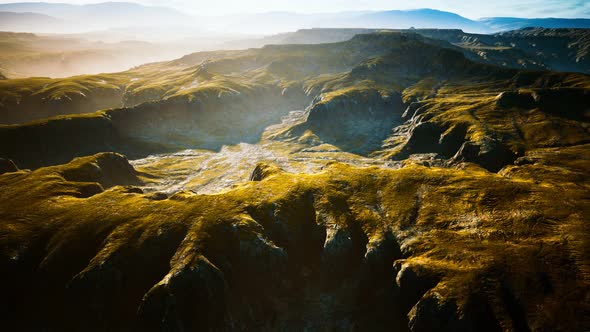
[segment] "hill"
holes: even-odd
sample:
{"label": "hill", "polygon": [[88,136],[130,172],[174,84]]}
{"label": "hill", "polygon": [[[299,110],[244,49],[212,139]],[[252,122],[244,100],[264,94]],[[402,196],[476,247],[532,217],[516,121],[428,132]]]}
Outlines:
{"label": "hill", "polygon": [[460,50],[471,60],[510,68],[535,69],[547,69],[551,70],[590,73],[590,66],[587,55],[590,44],[590,29],[557,29],[529,28],[492,34],[475,34],[456,29],[415,29],[407,30],[377,29],[329,29],[315,28],[313,29],[303,29],[293,32],[280,34],[258,39],[243,40],[232,44],[241,47],[259,47],[266,44],[308,44],[327,43],[345,41],[351,39],[354,35],[372,33],[380,31],[402,31],[416,33],[429,38],[449,42]]}
{"label": "hill", "polygon": [[588,212],[590,153],[590,75],[508,68],[471,60],[460,46],[412,32],[382,31],[357,35],[347,41],[310,45],[269,45],[256,49],[192,53],[176,60],[150,64],[119,73],[52,79],[38,78],[0,81],[2,115],[24,116],[55,103],[54,114],[99,102],[121,104],[86,114],[67,114],[25,123],[0,126],[0,270],[7,271],[0,288],[11,308],[0,312],[7,329],[38,330],[326,330],[474,331],[543,330],[586,331],[590,326],[590,272]]}
{"label": "hill", "polygon": [[[69,25],[67,21],[46,15],[37,13],[27,12],[22,13],[6,11],[0,9],[0,31],[17,31],[15,32],[23,31],[27,32],[38,31],[67,31]],[[0,8],[2,8],[1,3]]]}
{"label": "hill", "polygon": [[[126,39],[118,40],[125,33],[105,32],[99,36],[88,34],[54,34],[50,35],[26,33],[0,32],[0,67],[6,75],[11,78],[42,77],[65,77],[84,74],[93,74],[122,71],[145,63],[176,58],[186,53],[212,46],[205,41],[198,40],[177,42],[148,42]],[[102,41],[114,35],[114,41],[110,42]]]}

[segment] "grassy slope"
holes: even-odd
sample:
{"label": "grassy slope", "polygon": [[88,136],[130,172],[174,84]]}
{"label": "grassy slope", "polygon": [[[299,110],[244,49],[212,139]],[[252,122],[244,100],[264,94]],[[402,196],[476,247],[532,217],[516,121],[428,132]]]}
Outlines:
{"label": "grassy slope", "polygon": [[[245,111],[269,114],[286,107],[303,107],[314,97],[309,122],[285,135],[298,136],[311,130],[325,141],[352,152],[373,153],[390,158],[403,159],[413,153],[436,152],[450,159],[466,140],[481,146],[498,141],[517,156],[528,149],[552,146],[579,144],[588,141],[587,112],[589,79],[587,75],[511,70],[475,63],[465,59],[459,51],[440,47],[440,42],[425,39],[417,35],[386,32],[356,37],[347,42],[318,45],[280,45],[242,51],[227,51],[196,53],[172,62],[150,64],[124,73],[74,77],[66,80],[30,79],[21,81],[11,80],[0,82],[4,86],[2,99],[9,110],[18,102],[24,105],[31,100],[39,100],[46,105],[54,103],[59,111],[68,110],[77,102],[82,106],[79,111],[87,111],[91,94],[101,92],[114,94],[117,101],[133,107],[107,112],[111,126],[123,137],[132,134],[134,140],[146,140],[151,144],[163,144],[170,147],[193,147],[203,143],[202,139],[219,137],[221,133],[230,134],[233,130],[212,128],[204,117],[222,116],[244,122],[244,131],[254,133],[259,131],[258,122],[246,125]],[[498,102],[497,96],[504,91],[517,91],[534,96],[553,93],[557,95],[525,106]],[[410,141],[417,125],[430,126],[432,142],[419,143],[420,147],[413,147]],[[11,133],[28,132],[31,124],[18,127],[0,127],[8,142]],[[25,158],[4,148],[4,155],[27,167],[34,164]],[[391,128],[405,122],[407,128],[391,137]],[[488,167],[497,170],[514,159],[507,155],[499,164]],[[395,109],[386,114],[394,122],[385,124],[380,109]],[[347,130],[356,126],[364,131],[360,136]],[[343,129],[336,134],[323,131],[327,127]],[[402,118],[404,105],[410,105],[411,111]],[[333,125],[350,118],[352,125]],[[207,130],[196,130],[195,123],[203,123]],[[561,109],[564,102],[576,107],[567,110]],[[101,112],[87,118],[104,119]],[[69,155],[58,160],[62,163],[77,154]],[[328,122],[329,126],[321,126],[317,119]],[[380,137],[364,137],[378,131]],[[110,150],[124,152],[122,148],[113,146]],[[73,138],[69,133],[54,136]],[[378,113],[367,112],[366,106]],[[101,148],[90,152],[106,151]],[[353,125],[362,122],[367,126]]]}
{"label": "grassy slope", "polygon": [[[467,164],[464,170],[432,168],[413,165],[397,170],[352,167],[335,163],[317,175],[277,173],[222,194],[200,196],[184,192],[158,202],[129,187],[108,187],[99,172],[120,174],[119,183],[138,181],[119,156],[103,155],[76,160],[69,164],[28,172],[6,173],[0,177],[1,207],[0,244],[2,269],[12,271],[3,287],[18,315],[40,318],[26,321],[41,326],[63,326],[64,322],[78,328],[93,326],[128,326],[141,323],[182,324],[187,328],[228,326],[229,314],[243,328],[277,328],[284,324],[299,325],[282,306],[288,306],[311,324],[338,324],[336,317],[352,309],[360,327],[376,328],[374,319],[398,319],[389,323],[426,328],[442,315],[449,315],[447,329],[472,328],[487,319],[505,329],[517,328],[583,330],[588,322],[578,319],[587,315],[590,277],[586,222],[589,184],[584,174],[589,167],[588,146],[532,151],[522,166],[511,166],[497,175]],[[391,307],[379,297],[354,298],[367,287],[398,298],[404,305]],[[185,298],[182,278],[186,278],[209,294],[209,298]],[[323,294],[330,294],[343,304],[326,309]],[[167,307],[160,293],[176,299],[178,307]],[[199,303],[209,303],[194,317],[188,313]],[[104,160],[115,160],[116,167],[104,165]],[[375,269],[368,277],[361,274],[365,269]],[[363,305],[376,306],[374,311],[365,311]],[[229,295],[235,305],[224,302]],[[69,309],[80,314],[72,317]]]}
{"label": "grassy slope", "polygon": [[[493,175],[475,164],[459,164],[458,168],[429,168],[408,162],[400,171],[331,164],[318,174],[288,174],[273,170],[267,178],[217,195],[196,195],[183,191],[169,198],[143,194],[135,187],[110,186],[136,184],[143,178],[130,170],[122,156],[107,154],[75,160],[70,164],[0,175],[0,268],[11,272],[2,286],[14,313],[6,322],[64,329],[139,327],[144,330],[182,326],[189,330],[235,326],[248,330],[315,327],[359,327],[372,330],[392,326],[422,330],[524,329],[587,330],[588,305],[590,276],[587,238],[589,146],[586,106],[588,79],[586,75],[513,71],[473,64],[456,53],[395,34],[377,34],[338,44],[311,46],[273,46],[257,50],[196,54],[174,62],[149,65],[129,72],[103,77],[108,85],[127,80],[127,89],[138,102],[163,98],[171,102],[242,101],[272,85],[275,92],[296,87],[317,98],[315,104],[371,96],[366,102],[397,93],[410,107],[408,137],[416,133],[414,124],[432,123],[436,150],[442,136],[460,126],[468,140],[479,144],[493,138],[525,155]],[[133,113],[128,108],[1,127],[4,142],[47,142],[48,136],[56,141],[38,150],[50,154],[71,147],[73,155],[93,153],[85,148],[112,143],[113,118]],[[78,77],[46,87],[50,96],[65,96],[97,82],[91,77]],[[403,139],[383,153],[387,158],[413,152]],[[134,109],[138,116],[160,109],[165,103]],[[367,109],[357,108],[359,117],[367,116]],[[83,131],[67,137],[73,127]],[[6,143],[13,150],[25,146]],[[499,92],[514,92],[498,99]]]}

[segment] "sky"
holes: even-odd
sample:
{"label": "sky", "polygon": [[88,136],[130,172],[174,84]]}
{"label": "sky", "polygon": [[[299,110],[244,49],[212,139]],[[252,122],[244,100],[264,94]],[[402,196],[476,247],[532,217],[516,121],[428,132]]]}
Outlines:
{"label": "sky", "polygon": [[[590,18],[590,0],[492,0],[486,1],[476,0],[323,0],[130,0],[134,2],[149,5],[165,6],[175,8],[191,14],[202,15],[220,15],[242,13],[256,13],[274,11],[285,11],[305,13],[332,12],[364,10],[381,10],[430,8],[454,12],[471,19],[495,16],[538,17]],[[81,4],[104,2],[100,0],[45,0],[45,2],[55,2]],[[0,0],[0,3],[18,2],[18,0],[6,1]]]}

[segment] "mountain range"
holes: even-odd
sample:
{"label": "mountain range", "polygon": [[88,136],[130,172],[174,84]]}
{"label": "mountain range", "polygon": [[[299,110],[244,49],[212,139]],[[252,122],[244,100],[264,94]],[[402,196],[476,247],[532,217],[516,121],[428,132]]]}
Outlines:
{"label": "mountain range", "polygon": [[[431,9],[347,12],[315,14],[302,14],[287,12],[274,12],[251,14],[220,16],[206,16],[196,17],[178,10],[164,7],[155,7],[123,2],[111,2],[83,5],[60,4],[37,2],[24,2],[21,3],[0,4],[0,12],[20,13],[27,23],[4,19],[0,20],[0,29],[24,32],[66,32],[85,31],[127,27],[150,27],[157,21],[159,26],[181,26],[201,27],[228,32],[237,32],[253,34],[264,34],[291,31],[303,28],[391,28],[397,29],[420,28],[453,28],[475,33],[487,33],[531,27],[560,28],[583,28],[590,27],[590,19],[529,18],[517,18],[495,17],[472,20],[453,13]],[[16,14],[2,13],[6,17]]]}
{"label": "mountain range", "polygon": [[[56,79],[32,78],[0,80],[0,183],[0,291],[5,297],[0,315],[3,329],[9,331],[476,331],[588,331],[590,326],[589,204],[590,182],[590,75],[498,66],[494,57],[474,61],[468,47],[490,48],[495,42],[520,44],[524,53],[534,42],[548,54],[563,52],[563,47],[583,31],[524,30],[505,37],[466,35],[457,30],[385,31],[358,34],[346,41],[311,45],[269,45],[259,48],[191,53],[175,60],[143,65],[123,72]],[[517,48],[505,54],[509,58],[523,54]],[[314,29],[302,35],[334,33]]]}

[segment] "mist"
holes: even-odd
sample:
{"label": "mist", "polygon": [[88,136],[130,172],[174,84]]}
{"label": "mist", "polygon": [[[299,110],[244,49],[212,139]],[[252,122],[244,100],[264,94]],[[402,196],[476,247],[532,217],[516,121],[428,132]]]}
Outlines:
{"label": "mist", "polygon": [[[0,4],[0,32],[0,54],[0,73],[9,78],[40,76],[56,78],[76,75],[123,71],[146,63],[172,60],[191,53],[210,50],[243,49],[262,46],[268,44],[337,42],[352,38],[357,33],[381,29],[405,29],[416,28],[459,29],[469,33],[487,34],[534,25],[542,25],[546,27],[590,27],[590,19],[550,19],[536,20],[513,18],[508,20],[504,18],[470,19],[455,13],[431,9],[401,10],[373,10],[337,11],[339,7],[334,7],[334,11],[325,13],[304,11],[296,12],[281,11],[257,13],[231,14],[243,7],[229,8],[224,15],[207,15],[207,9],[197,13],[190,5],[181,11],[179,3],[170,3],[174,8],[141,5],[136,3],[109,2],[96,4],[80,5],[49,3],[22,3]],[[352,29],[335,35],[325,32],[308,35],[304,32],[294,36],[294,31],[319,28]]]}

